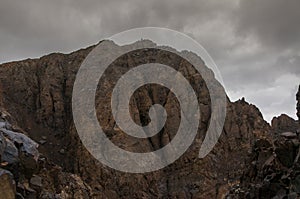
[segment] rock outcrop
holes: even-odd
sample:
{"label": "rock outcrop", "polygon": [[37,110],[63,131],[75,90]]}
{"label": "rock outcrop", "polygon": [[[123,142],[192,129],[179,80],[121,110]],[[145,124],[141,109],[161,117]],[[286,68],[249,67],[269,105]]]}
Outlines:
{"label": "rock outcrop", "polygon": [[278,117],[274,117],[271,122],[272,129],[272,133],[276,135],[280,135],[279,134],[284,132],[291,131],[295,132],[298,128],[298,122],[296,121],[292,118],[285,114],[283,114]]}
{"label": "rock outcrop", "polygon": [[6,174],[12,177],[12,173],[17,181],[22,181],[22,179],[29,178],[38,170],[38,163],[39,153],[37,149],[39,145],[31,139],[25,135],[25,132],[13,123],[13,119],[7,112],[2,109],[0,112],[0,162],[2,170],[5,169],[11,171],[11,174],[7,172]]}
{"label": "rock outcrop", "polygon": [[[300,145],[299,124],[293,119],[284,114],[279,117],[272,120],[272,134],[271,139],[260,139],[256,140],[248,159],[247,163],[250,167],[243,172],[240,183],[233,186],[230,192],[227,196],[227,198],[245,198],[249,199],[254,198],[300,198]],[[297,107],[297,116],[299,113],[299,93],[298,91],[296,98],[298,102]]]}
{"label": "rock outcrop", "polygon": [[297,109],[297,115],[299,123],[300,121],[300,85],[297,93],[296,96],[297,104],[297,108],[296,106]]}
{"label": "rock outcrop", "polygon": [[300,171],[299,162],[300,155],[299,144],[300,140],[296,133],[288,132],[290,133],[284,133],[271,142],[265,139],[257,140],[253,148],[248,162],[249,168],[244,173],[239,184],[237,184],[232,188],[231,192],[228,196],[228,198],[298,198],[300,194],[299,171]]}
{"label": "rock outcrop", "polygon": [[26,198],[36,198],[55,199],[59,198],[63,199],[70,198],[80,198],[87,199],[92,197],[92,190],[84,183],[80,177],[74,174],[67,173],[62,171],[62,168],[48,161],[38,150],[39,145],[27,136],[25,131],[18,127],[11,115],[1,108],[0,115],[1,115],[0,120],[0,198],[3,199]]}
{"label": "rock outcrop", "polygon": [[[224,198],[232,186],[240,184],[241,177],[249,167],[247,159],[253,145],[257,146],[257,139],[264,140],[268,148],[265,157],[269,155],[273,149],[270,126],[256,107],[242,100],[235,102],[227,101],[227,116],[222,134],[213,151],[203,159],[198,158],[199,148],[205,135],[211,116],[210,100],[208,90],[201,75],[204,75],[216,84],[219,84],[215,78],[213,72],[206,67],[203,61],[200,62],[206,73],[199,75],[191,64],[174,54],[154,49],[149,49],[134,51],[120,57],[106,70],[106,74],[99,83],[96,98],[96,107],[98,119],[107,136],[118,146],[130,151],[143,152],[156,150],[168,143],[174,137],[180,120],[179,107],[174,94],[167,89],[157,85],[149,85],[141,87],[134,93],[130,106],[133,118],[137,124],[145,125],[149,122],[148,109],[154,103],[163,104],[170,118],[166,123],[162,132],[148,139],[138,140],[123,133],[117,129],[109,107],[112,89],[119,77],[131,68],[144,63],[155,62],[166,64],[181,72],[191,84],[197,96],[202,116],[197,136],[193,144],[184,155],[171,165],[156,172],[141,174],[129,174],[113,170],[96,161],[82,145],[78,136],[72,120],[71,101],[74,80],[81,63],[88,54],[95,47],[91,47],[69,54],[62,54],[56,53],[37,59],[32,59],[0,65],[0,101],[3,107],[14,116],[16,124],[26,131],[31,139],[36,140],[40,143],[38,150],[42,157],[36,159],[34,154],[32,159],[38,162],[38,168],[29,172],[24,183],[18,183],[15,173],[12,172],[17,183],[17,192],[26,197],[31,193],[38,198],[207,198]],[[19,146],[12,142],[10,157],[12,161],[19,161],[20,154],[32,149],[23,146]],[[285,138],[278,145],[287,150],[297,151],[297,147],[293,143],[296,139]],[[277,126],[284,126],[289,124],[289,120],[278,118]],[[5,132],[2,133],[7,139],[14,140],[14,134]],[[286,157],[291,165],[295,158],[296,151],[291,157]],[[13,131],[27,135],[23,130]],[[287,149],[283,147],[285,142],[289,143]],[[194,59],[201,59],[190,53]],[[0,151],[5,151],[5,147],[0,147]],[[23,136],[22,141],[27,140]]]}
{"label": "rock outcrop", "polygon": [[0,168],[0,197],[4,199],[14,199],[16,194],[16,189],[15,182],[13,178],[13,175],[8,171]]}

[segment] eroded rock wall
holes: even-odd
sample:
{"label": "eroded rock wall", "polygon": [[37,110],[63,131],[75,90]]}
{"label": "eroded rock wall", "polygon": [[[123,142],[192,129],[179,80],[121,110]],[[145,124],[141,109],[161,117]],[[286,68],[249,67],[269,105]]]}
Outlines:
{"label": "eroded rock wall", "polygon": [[[215,80],[213,73],[202,62],[201,66],[207,71],[201,75],[197,74],[193,66],[176,55],[151,49],[132,52],[115,61],[106,72],[106,76],[99,83],[96,99],[96,108],[99,122],[107,135],[115,144],[129,151],[145,152],[160,148],[169,142],[176,133],[180,119],[178,102],[173,94],[168,90],[157,85],[144,86],[134,93],[130,106],[133,117],[136,123],[143,125],[149,123],[148,108],[154,103],[161,103],[167,111],[169,118],[162,132],[148,139],[137,140],[122,133],[115,127],[115,123],[107,106],[110,102],[109,96],[117,79],[132,67],[145,63],[157,62],[172,66],[183,74],[191,84],[197,96],[202,116],[196,140],[186,153],[178,160],[166,168],[152,173],[140,174],[129,174],[113,170],[96,161],[81,144],[72,120],[71,105],[72,88],[77,71],[81,63],[93,47],[66,55],[62,54],[52,54],[39,59],[8,63],[0,66],[0,84],[3,90],[3,104],[12,115],[16,115],[19,125],[27,131],[30,137],[38,140],[43,136],[47,136],[47,143],[42,144],[41,149],[50,160],[58,164],[65,170],[81,177],[84,183],[91,188],[96,198],[218,198],[224,197],[230,185],[238,183],[243,171],[249,166],[244,163],[255,139],[269,137],[270,127],[256,107],[242,100],[233,103],[228,100],[227,105],[227,117],[222,135],[213,151],[203,159],[198,158],[199,148],[205,135],[211,115],[209,92],[202,77],[204,75],[216,84],[220,84]],[[189,55],[197,59],[194,54]]]}

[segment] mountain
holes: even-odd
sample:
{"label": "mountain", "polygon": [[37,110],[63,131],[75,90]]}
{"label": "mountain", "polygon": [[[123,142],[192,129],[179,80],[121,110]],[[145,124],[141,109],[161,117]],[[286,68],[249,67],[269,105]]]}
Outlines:
{"label": "mountain", "polygon": [[[133,51],[120,57],[108,67],[97,88],[95,103],[98,120],[107,136],[116,145],[128,151],[145,152],[156,150],[167,144],[174,138],[180,122],[180,107],[175,95],[167,89],[159,85],[148,85],[140,87],[133,95],[130,102],[130,108],[132,117],[137,124],[145,125],[149,123],[148,111],[150,106],[157,103],[163,105],[169,115],[162,131],[153,137],[140,139],[134,138],[123,133],[116,127],[114,119],[109,108],[110,104],[110,97],[117,80],[130,69],[143,63],[163,63],[179,71],[189,81],[195,92],[200,106],[201,119],[196,138],[194,142],[184,155],[172,164],[165,168],[151,173],[135,174],[126,173],[115,170],[101,164],[83,146],[76,131],[72,116],[72,89],[78,69],[85,58],[96,46],[92,46],[69,54],[54,53],[40,58],[8,63],[0,65],[0,102],[2,113],[13,119],[2,119],[5,125],[0,128],[0,138],[9,142],[15,152],[17,151],[16,160],[10,163],[2,157],[5,152],[12,153],[8,147],[0,141],[1,157],[0,184],[6,184],[10,189],[0,187],[0,195],[6,193],[8,198],[17,193],[17,197],[22,198],[214,198],[239,197],[236,186],[245,186],[244,190],[248,190],[250,180],[243,180],[253,165],[250,159],[254,154],[253,150],[262,146],[256,144],[262,140],[269,143],[268,147],[286,131],[293,131],[295,135],[298,124],[291,118],[284,116],[274,119],[271,126],[264,119],[258,108],[242,99],[233,103],[227,98],[227,113],[224,128],[218,142],[212,151],[203,159],[198,158],[198,154],[211,118],[211,101],[208,89],[204,82],[203,75],[213,83],[219,85],[212,71],[206,67],[204,63],[200,64],[205,73],[199,75],[190,63],[173,53],[153,48]],[[38,155],[33,155],[23,149],[27,142],[23,140],[16,142],[4,132],[8,130],[24,137],[34,145],[33,150],[38,150]],[[177,52],[186,53],[195,59],[202,60],[191,52]],[[111,42],[105,41],[113,48],[122,48]],[[30,163],[23,160],[20,156],[29,157]],[[274,153],[288,154],[289,148],[285,151],[275,152]],[[255,180],[261,182],[261,178],[254,174]],[[298,93],[298,117],[300,99]],[[256,193],[260,193],[259,186]],[[294,154],[289,160],[294,159]]]}
{"label": "mountain", "polygon": [[[241,178],[241,183],[233,187],[229,195],[230,198],[299,198],[300,186],[300,140],[299,119],[297,122],[285,115],[273,119],[272,124],[276,124],[273,132],[272,133],[272,139],[258,139],[252,148],[252,151],[247,162],[249,166],[244,172]],[[299,90],[296,96],[297,104],[297,115],[300,120],[299,108],[300,98],[300,85]],[[299,129],[294,128],[297,124]]]}

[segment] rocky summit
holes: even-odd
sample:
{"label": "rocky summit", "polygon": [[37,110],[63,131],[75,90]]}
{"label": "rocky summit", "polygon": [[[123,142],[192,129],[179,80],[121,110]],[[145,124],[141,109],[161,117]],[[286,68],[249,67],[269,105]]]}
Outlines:
{"label": "rocky summit", "polygon": [[[256,140],[248,159],[247,164],[250,166],[244,172],[239,183],[232,188],[227,198],[274,198],[282,199],[286,198],[290,199],[299,198],[300,186],[300,137],[299,120],[295,121],[291,118],[285,115],[273,119],[272,124],[274,125],[271,139],[262,139]],[[300,119],[299,111],[300,93],[300,87],[296,96],[297,104],[297,111],[298,119]]]}
{"label": "rocky summit", "polygon": [[[178,71],[189,81],[195,92],[200,106],[201,118],[197,136],[190,148],[179,159],[169,166],[155,172],[139,174],[124,173],[105,166],[96,160],[81,143],[72,118],[72,90],[77,72],[82,62],[95,46],[67,54],[55,53],[40,58],[8,63],[0,65],[0,104],[1,108],[0,127],[0,198],[34,198],[57,199],[78,198],[82,199],[95,198],[249,198],[297,198],[300,194],[300,171],[299,162],[300,150],[299,123],[285,114],[273,119],[271,126],[266,122],[256,106],[247,102],[243,99],[233,102],[227,99],[227,115],[222,134],[213,150],[205,158],[199,159],[198,154],[211,118],[211,101],[208,89],[203,78],[204,74],[214,85],[219,85],[212,72],[199,57],[190,52],[177,52],[187,54],[194,59],[198,59],[204,73],[199,75],[193,65],[174,53],[153,48],[132,51],[120,57],[110,65],[99,82],[95,102],[98,120],[106,135],[115,145],[126,150],[142,153],[159,149],[169,143],[176,134],[180,120],[180,106],[174,94],[166,88],[156,84],[145,85],[135,91],[129,104],[132,118],[138,125],[147,125],[150,119],[148,113],[152,104],[161,104],[168,114],[165,126],[158,134],[152,137],[139,139],[127,135],[117,127],[110,108],[110,97],[118,79],[130,69],[145,63],[162,63],[172,67]],[[297,110],[300,117],[300,88],[299,88]],[[112,42],[105,41],[113,48],[121,48]]]}

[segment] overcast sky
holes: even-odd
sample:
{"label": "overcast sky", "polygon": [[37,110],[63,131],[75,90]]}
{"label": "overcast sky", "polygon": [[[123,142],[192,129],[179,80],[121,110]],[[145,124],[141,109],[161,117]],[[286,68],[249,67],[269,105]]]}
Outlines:
{"label": "overcast sky", "polygon": [[295,118],[295,96],[300,80],[300,0],[175,0],[129,0],[125,1],[103,0],[0,0],[0,63],[27,58],[39,57],[51,52],[70,52],[94,44],[111,35],[131,28],[150,26],[155,26],[173,29],[187,34],[195,39],[206,48],[218,66],[224,81],[229,97],[233,101],[245,96],[246,100],[258,106],[263,113],[265,119],[269,121],[275,116],[285,113]]}

